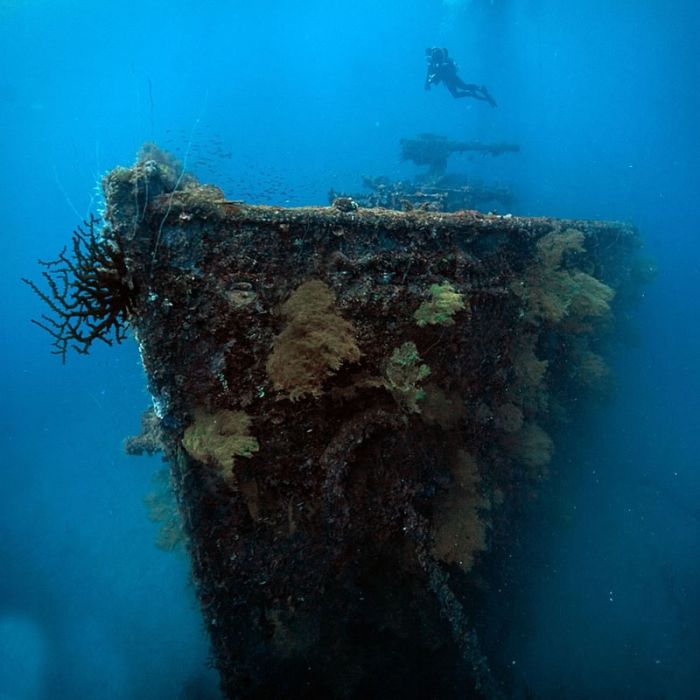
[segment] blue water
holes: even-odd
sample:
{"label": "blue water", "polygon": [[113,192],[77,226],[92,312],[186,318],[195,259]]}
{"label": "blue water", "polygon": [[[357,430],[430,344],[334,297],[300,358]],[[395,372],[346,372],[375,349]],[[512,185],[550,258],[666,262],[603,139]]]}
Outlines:
{"label": "blue water", "polygon": [[[639,342],[615,351],[618,394],[557,451],[552,488],[520,537],[513,572],[500,593],[513,619],[498,645],[501,663],[510,663],[517,691],[539,698],[700,698],[700,370],[699,264],[700,170],[700,5],[690,0],[569,0],[402,0],[219,2],[6,0],[0,4],[0,290],[2,375],[0,521],[0,699],[18,700],[53,698],[214,698],[217,690],[184,556],[155,549],[156,525],[148,521],[142,501],[160,464],[159,458],[127,458],[120,441],[136,431],[148,398],[134,345],[97,349],[88,357],[71,356],[66,366],[49,354],[48,338],[27,320],[44,311],[19,276],[37,277],[36,259],[55,256],[78,221],[101,206],[96,188],[105,170],[130,163],[145,139],[177,151],[199,178],[222,185],[228,197],[290,205],[325,203],[328,188],[358,190],[361,174],[413,177],[417,169],[398,159],[398,138],[431,131],[455,138],[518,141],[522,152],[493,159],[453,157],[449,169],[511,184],[517,196],[513,213],[629,220],[637,224],[661,272],[636,313]],[[451,98],[443,86],[424,91],[424,48],[447,45],[466,81],[487,84],[500,106]]]}

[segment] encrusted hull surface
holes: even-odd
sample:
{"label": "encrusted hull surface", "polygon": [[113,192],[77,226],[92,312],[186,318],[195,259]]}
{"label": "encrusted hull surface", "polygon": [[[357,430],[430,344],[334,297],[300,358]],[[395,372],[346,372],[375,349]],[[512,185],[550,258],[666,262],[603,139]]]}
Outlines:
{"label": "encrusted hull surface", "polygon": [[469,210],[451,214],[360,209],[349,199],[327,208],[282,209],[225,201],[218,189],[180,181],[176,191],[167,165],[152,160],[112,172],[106,179],[108,236],[123,250],[136,300],[132,321],[155,402],[191,557],[192,570],[224,693],[229,697],[499,697],[505,689],[480,648],[478,633],[490,624],[480,610],[476,575],[487,559],[507,552],[519,509],[546,476],[563,416],[572,416],[572,404],[604,391],[608,375],[603,356],[619,313],[634,291],[637,232],[626,224],[483,215]]}

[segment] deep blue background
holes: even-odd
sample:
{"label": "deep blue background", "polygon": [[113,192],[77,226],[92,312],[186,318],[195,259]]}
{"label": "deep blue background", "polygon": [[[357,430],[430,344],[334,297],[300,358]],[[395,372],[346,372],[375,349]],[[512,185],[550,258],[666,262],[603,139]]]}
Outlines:
{"label": "deep blue background", "polygon": [[[457,138],[518,141],[522,153],[493,160],[453,158],[450,168],[512,185],[518,196],[513,213],[630,220],[637,224],[661,271],[638,311],[639,344],[618,350],[613,360],[619,383],[618,396],[559,448],[554,470],[562,489],[555,500],[543,500],[520,550],[517,577],[502,591],[520,610],[500,648],[521,688],[528,684],[541,698],[698,698],[700,647],[700,474],[698,468],[700,414],[699,245],[700,9],[692,0],[589,0],[580,3],[549,0],[290,2],[103,2],[6,0],[0,4],[0,290],[2,366],[0,520],[0,698],[178,698],[185,684],[215,687],[184,558],[154,549],[156,526],[148,521],[142,501],[159,460],[123,456],[120,440],[137,431],[140,414],[149,401],[133,344],[69,358],[66,367],[48,353],[48,338],[27,321],[43,309],[18,277],[37,276],[36,258],[51,258],[64,245],[78,220],[99,207],[99,177],[117,164],[129,165],[144,139],[179,150],[197,176],[223,186],[228,197],[292,205],[324,202],[328,188],[358,189],[361,173],[409,177],[415,170],[398,159],[398,138],[429,131]],[[423,90],[425,46],[448,45],[465,80],[488,84],[500,107],[451,98],[444,89]]]}

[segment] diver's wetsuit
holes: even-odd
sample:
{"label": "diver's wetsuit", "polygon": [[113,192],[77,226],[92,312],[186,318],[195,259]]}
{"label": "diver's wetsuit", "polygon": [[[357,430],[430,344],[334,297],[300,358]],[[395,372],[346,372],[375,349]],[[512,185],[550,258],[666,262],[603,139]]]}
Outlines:
{"label": "diver's wetsuit", "polygon": [[444,83],[454,98],[470,97],[488,102],[493,107],[497,107],[496,103],[487,90],[486,86],[466,83],[458,76],[456,63],[448,55],[447,49],[443,48],[426,49],[428,65],[425,87],[427,91],[432,84]]}

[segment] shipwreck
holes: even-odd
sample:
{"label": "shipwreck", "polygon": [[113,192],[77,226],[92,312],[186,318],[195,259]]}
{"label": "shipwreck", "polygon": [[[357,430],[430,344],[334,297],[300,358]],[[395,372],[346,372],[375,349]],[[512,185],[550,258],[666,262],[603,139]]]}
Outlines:
{"label": "shipwreck", "polygon": [[227,201],[217,187],[201,184],[157,148],[147,147],[133,167],[113,169],[103,181],[106,204],[103,223],[93,219],[74,236],[72,248],[44,267],[45,285],[29,282],[51,308],[38,323],[52,334],[56,353],[87,352],[94,342],[120,342],[130,334],[138,344],[153,401],[144,436],[132,443],[132,449],[164,450],[191,561],[191,569],[224,695],[231,698],[506,697],[508,679],[490,663],[479,636],[489,622],[480,608],[475,573],[489,557],[507,551],[521,506],[544,480],[564,422],[585,399],[606,392],[610,373],[604,359],[619,318],[634,298],[642,278],[638,232],[628,224],[458,212],[362,208],[350,197],[337,198],[332,206],[288,209]]}

